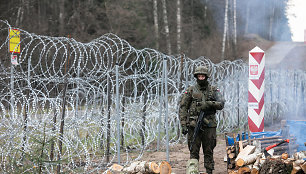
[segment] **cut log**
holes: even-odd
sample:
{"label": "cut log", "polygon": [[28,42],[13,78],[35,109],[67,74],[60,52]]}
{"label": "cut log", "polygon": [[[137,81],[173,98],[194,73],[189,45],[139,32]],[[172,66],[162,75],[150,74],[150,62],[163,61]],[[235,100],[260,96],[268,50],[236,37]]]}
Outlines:
{"label": "cut log", "polygon": [[297,160],[301,159],[306,158],[306,155],[304,151],[300,151],[300,152],[293,153],[295,154],[293,155],[295,160]]}
{"label": "cut log", "polygon": [[[262,143],[260,144],[275,144],[280,142],[284,139],[281,138],[277,138],[279,139],[273,139],[263,140],[259,141]],[[290,142],[292,142],[296,141],[296,138],[290,138]]]}
{"label": "cut log", "polygon": [[255,168],[252,168],[251,173],[252,174],[259,174],[259,170]]}
{"label": "cut log", "polygon": [[287,159],[288,159],[289,156],[288,153],[284,153],[281,155],[282,159],[286,160]]}
{"label": "cut log", "polygon": [[245,166],[238,169],[238,174],[242,174],[249,173],[251,172],[252,166],[248,165],[249,166]]}
{"label": "cut log", "polygon": [[250,154],[254,152],[256,147],[251,145],[247,145],[238,155],[236,159],[236,161],[240,158],[241,158]]}
{"label": "cut log", "polygon": [[300,166],[304,173],[306,173],[306,162],[304,162],[304,163],[300,165]]}
{"label": "cut log", "polygon": [[297,160],[293,162],[294,167],[295,166],[299,166],[305,162],[304,160]]}
{"label": "cut log", "polygon": [[238,174],[238,171],[236,170],[232,170],[227,173],[229,174]]}
{"label": "cut log", "polygon": [[128,173],[126,174],[137,173],[160,173],[160,169],[158,165],[154,162],[138,161],[134,161],[136,162],[132,162],[128,167],[124,167],[117,164],[112,165],[112,166],[107,174]]}
{"label": "cut log", "polygon": [[304,160],[297,160],[293,162],[293,168],[291,174],[295,174],[303,170],[302,169],[300,166],[300,165],[304,163]]}
{"label": "cut log", "polygon": [[235,168],[235,159],[230,159],[229,163],[228,164],[228,168],[231,169]]}
{"label": "cut log", "polygon": [[[257,154],[256,160],[253,166],[253,169],[256,169],[257,173],[259,171],[260,167],[260,160],[262,156],[262,153],[258,153],[260,154]],[[254,172],[256,171],[251,170]]]}
{"label": "cut log", "polygon": [[261,138],[251,139],[251,141],[256,140],[265,140],[276,139],[280,139],[283,137],[281,136],[273,136],[271,137],[265,137]]}
{"label": "cut log", "polygon": [[227,154],[229,154],[235,152],[235,147],[233,146],[229,146],[226,148]]}
{"label": "cut log", "polygon": [[240,153],[243,149],[243,145],[242,141],[239,141],[239,151]]}
{"label": "cut log", "polygon": [[124,167],[118,164],[113,164],[106,172],[106,174],[119,174],[122,170]]}
{"label": "cut log", "polygon": [[118,164],[113,164],[111,167],[112,172],[113,171],[117,171],[120,172],[123,168],[124,167]]}
{"label": "cut log", "polygon": [[263,144],[273,144],[281,142],[283,139],[267,139],[269,140],[264,140],[260,141],[262,145]]}
{"label": "cut log", "polygon": [[284,160],[284,163],[287,165],[293,165],[293,161],[296,161],[292,158],[286,158],[288,159]]}
{"label": "cut log", "polygon": [[154,162],[147,162],[145,165],[146,172],[153,173],[160,173],[160,169],[158,165]]}
{"label": "cut log", "polygon": [[257,154],[249,154],[251,155],[241,157],[236,161],[236,165],[240,167],[246,165],[251,164],[255,162],[257,157]]}
{"label": "cut log", "polygon": [[293,168],[291,172],[291,174],[295,174],[303,170],[301,168],[300,166],[293,166]]}
{"label": "cut log", "polygon": [[172,171],[171,166],[167,161],[162,161],[159,166],[160,172],[160,174],[171,174],[171,169]]}
{"label": "cut log", "polygon": [[138,171],[137,172],[136,168],[140,163],[140,161],[134,161],[136,162],[132,162],[129,166],[122,169],[123,172],[128,173],[137,173]]}
{"label": "cut log", "polygon": [[231,160],[232,159],[236,157],[236,154],[235,153],[232,153],[228,154],[228,156]]}
{"label": "cut log", "polygon": [[233,169],[235,166],[235,164],[228,164],[228,169]]}

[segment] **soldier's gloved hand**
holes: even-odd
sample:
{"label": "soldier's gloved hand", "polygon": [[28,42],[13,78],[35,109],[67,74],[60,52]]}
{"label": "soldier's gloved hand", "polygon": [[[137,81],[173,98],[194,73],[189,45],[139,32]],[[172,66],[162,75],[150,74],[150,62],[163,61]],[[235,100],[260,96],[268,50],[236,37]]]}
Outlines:
{"label": "soldier's gloved hand", "polygon": [[219,110],[223,109],[224,105],[224,103],[216,101],[206,101],[206,102],[209,108],[210,107],[211,107],[217,110]]}
{"label": "soldier's gloved hand", "polygon": [[205,111],[206,110],[210,107],[209,103],[206,102],[208,101],[201,101],[203,102],[199,102],[198,104],[200,108],[200,109]]}
{"label": "soldier's gloved hand", "polygon": [[185,135],[188,133],[188,129],[186,125],[182,125],[182,134]]}

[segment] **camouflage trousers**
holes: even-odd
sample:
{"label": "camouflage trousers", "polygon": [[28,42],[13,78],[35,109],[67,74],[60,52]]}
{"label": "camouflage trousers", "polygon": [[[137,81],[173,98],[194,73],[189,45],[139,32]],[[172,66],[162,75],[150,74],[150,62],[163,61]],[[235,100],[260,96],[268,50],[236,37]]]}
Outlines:
{"label": "camouflage trousers", "polygon": [[[190,159],[195,159],[199,160],[199,152],[202,144],[202,146],[204,157],[204,167],[207,169],[214,170],[214,166],[213,151],[216,145],[216,128],[212,127],[205,127],[207,128],[202,128],[199,132],[199,133],[194,143],[193,144],[192,149],[190,152]],[[192,137],[194,132],[194,128],[192,127],[191,126],[188,130],[188,144],[189,150],[191,145]]]}

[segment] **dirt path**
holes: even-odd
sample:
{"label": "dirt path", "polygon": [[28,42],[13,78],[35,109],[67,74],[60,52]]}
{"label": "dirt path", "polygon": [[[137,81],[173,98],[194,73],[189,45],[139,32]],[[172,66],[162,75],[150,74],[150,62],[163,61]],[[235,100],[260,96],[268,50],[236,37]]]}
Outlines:
{"label": "dirt path", "polygon": [[[187,145],[188,144],[177,144],[177,145],[170,147],[170,163],[172,167],[172,173],[179,174],[185,174],[186,172],[186,164],[189,159],[189,151]],[[214,153],[215,167],[214,174],[223,174],[227,173],[226,166],[226,162],[224,162],[225,150],[225,142],[224,138],[218,138],[216,148],[214,149]],[[159,161],[166,160],[166,154],[163,150],[162,152],[145,152],[141,160],[150,161]],[[200,158],[200,162],[199,166],[201,172],[205,172],[203,154],[201,148]]]}

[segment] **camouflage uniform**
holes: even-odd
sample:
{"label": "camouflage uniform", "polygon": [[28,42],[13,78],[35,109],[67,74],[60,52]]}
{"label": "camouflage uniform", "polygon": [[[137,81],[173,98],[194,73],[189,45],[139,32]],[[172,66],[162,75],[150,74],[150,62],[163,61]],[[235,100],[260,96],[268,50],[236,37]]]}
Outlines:
{"label": "camouflage uniform", "polygon": [[208,71],[205,67],[201,66],[196,69],[194,74],[196,78],[198,74],[203,74],[206,76],[205,80],[201,80],[197,79],[197,85],[191,86],[182,94],[180,104],[179,111],[179,115],[181,123],[182,128],[188,128],[188,146],[190,147],[195,126],[199,115],[201,110],[204,111],[205,119],[202,125],[203,125],[196,139],[190,152],[190,159],[195,159],[199,160],[199,151],[202,143],[204,158],[204,166],[210,174],[214,169],[213,150],[216,145],[216,130],[217,124],[215,115],[216,111],[223,109],[224,105],[224,100],[220,94],[219,90],[215,87],[210,85],[207,81],[208,75]]}

